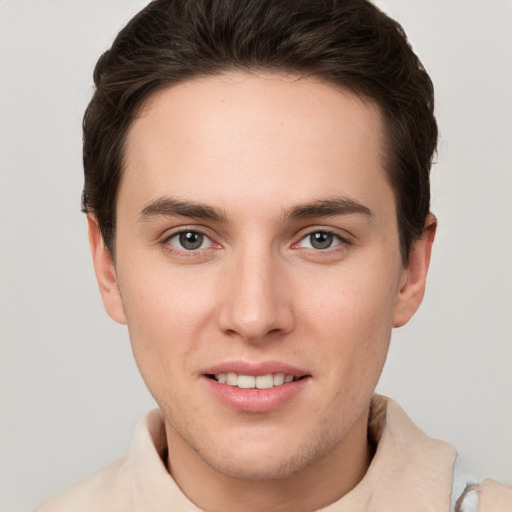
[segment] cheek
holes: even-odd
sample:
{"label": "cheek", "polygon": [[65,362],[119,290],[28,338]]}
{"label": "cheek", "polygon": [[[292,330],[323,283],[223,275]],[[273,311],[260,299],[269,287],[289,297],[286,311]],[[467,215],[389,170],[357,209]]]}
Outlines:
{"label": "cheek", "polygon": [[301,299],[301,309],[312,319],[318,318],[319,329],[331,329],[335,327],[341,331],[353,329],[361,333],[364,338],[383,327],[386,332],[391,328],[395,303],[398,295],[399,283],[399,272],[394,268],[371,262],[365,265],[347,266],[340,269],[333,269],[328,273],[323,272],[304,274],[300,293]]}
{"label": "cheek", "polygon": [[[304,327],[312,338],[320,341],[313,350],[323,350],[326,367],[331,368],[332,372],[331,379],[342,378],[352,382],[376,382],[384,364],[389,344],[393,322],[393,315],[398,286],[398,272],[391,268],[383,268],[378,265],[370,265],[366,267],[360,266],[356,269],[345,269],[332,274],[323,282],[323,286],[318,286],[318,280],[312,279],[307,282],[303,294],[305,298],[301,308],[304,320]],[[328,363],[332,360],[336,361],[336,366]]]}
{"label": "cheek", "polygon": [[[187,396],[188,390],[186,383],[189,377],[194,376],[194,369],[192,363],[204,340],[204,333],[212,330],[205,327],[212,316],[208,308],[212,303],[210,294],[202,287],[198,289],[197,272],[195,278],[186,276],[170,275],[168,271],[167,272],[138,274],[134,281],[124,280],[121,288],[132,349],[137,366],[146,385],[158,404],[164,408],[166,404],[178,402]],[[194,404],[189,404],[189,412]]]}
{"label": "cheek", "polygon": [[164,363],[167,367],[174,361],[182,359],[182,355],[194,351],[200,342],[200,334],[211,319],[214,300],[211,292],[213,285],[206,272],[199,272],[191,266],[176,272],[168,267],[147,264],[136,267],[148,269],[134,274],[120,270],[120,287],[134,353],[139,365],[145,360],[152,359]]}

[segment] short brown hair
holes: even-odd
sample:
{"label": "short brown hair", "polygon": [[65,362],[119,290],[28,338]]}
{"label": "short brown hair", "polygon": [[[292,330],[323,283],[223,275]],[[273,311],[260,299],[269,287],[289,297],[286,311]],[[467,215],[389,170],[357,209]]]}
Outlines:
{"label": "short brown hair", "polygon": [[385,168],[395,197],[402,258],[406,263],[412,241],[421,236],[430,206],[430,169],[437,142],[437,125],[433,114],[434,102],[432,82],[408,42],[402,27],[367,0],[155,0],[135,16],[118,35],[111,48],[101,56],[94,71],[95,93],[85,113],[83,124],[83,155],[85,179],[82,202],[83,210],[96,214],[106,245],[114,254],[116,198],[123,167],[124,146],[127,130],[147,98],[161,88],[203,75],[213,75],[232,70],[288,72],[316,77],[372,100],[379,106],[384,119],[386,134]]}

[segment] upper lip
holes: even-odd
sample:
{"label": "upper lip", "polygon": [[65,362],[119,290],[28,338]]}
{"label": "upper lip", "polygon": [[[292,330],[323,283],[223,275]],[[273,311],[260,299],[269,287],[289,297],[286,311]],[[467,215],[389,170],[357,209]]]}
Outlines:
{"label": "upper lip", "polygon": [[276,361],[251,362],[240,360],[235,361],[228,361],[216,364],[207,368],[200,373],[207,375],[214,375],[224,373],[235,373],[241,375],[257,376],[261,375],[282,373],[286,375],[292,375],[297,378],[309,375],[308,372],[296,366]]}

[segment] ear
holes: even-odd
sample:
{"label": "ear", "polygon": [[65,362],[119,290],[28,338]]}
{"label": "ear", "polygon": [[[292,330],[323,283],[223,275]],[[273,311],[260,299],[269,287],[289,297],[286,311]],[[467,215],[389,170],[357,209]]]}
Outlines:
{"label": "ear", "polygon": [[88,233],[90,246],[97,280],[105,309],[109,316],[118,323],[127,324],[121,297],[119,290],[115,268],[112,256],[105,244],[97,219],[94,215],[88,214],[87,218],[88,222]]}
{"label": "ear", "polygon": [[437,226],[435,215],[429,214],[426,219],[425,226],[422,237],[414,242],[411,247],[409,257],[409,261],[403,272],[401,286],[396,303],[395,307],[393,327],[400,327],[407,323],[418,309],[422,301],[424,295],[427,275],[430,262],[432,248]]}

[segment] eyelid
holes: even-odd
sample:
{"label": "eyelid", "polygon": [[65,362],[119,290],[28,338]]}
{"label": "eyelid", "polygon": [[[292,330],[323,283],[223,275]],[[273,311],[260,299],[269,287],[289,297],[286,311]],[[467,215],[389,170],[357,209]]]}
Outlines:
{"label": "eyelid", "polygon": [[[208,247],[204,247],[204,243],[208,245],[212,243],[211,239],[206,235],[202,233],[195,231],[189,230],[185,232],[179,232],[167,238],[167,243],[171,245],[179,250],[184,250],[187,252],[195,252],[206,248]],[[181,237],[185,233],[193,233],[200,236],[201,243],[199,247],[192,249],[188,249],[180,246],[181,242],[182,242]]]}
{"label": "eyelid", "polygon": [[[216,236],[211,234],[211,230],[198,225],[181,225],[167,230],[162,235],[159,243],[167,248],[171,250],[192,256],[193,254],[211,249],[217,249],[222,248],[222,244],[219,243]],[[340,242],[334,246],[324,249],[304,248],[302,249],[318,252],[325,252],[334,251],[341,246],[348,246],[354,244],[354,235],[347,231],[337,228],[321,226],[309,226],[300,230],[300,232],[294,237],[296,241],[291,244],[292,249],[299,249],[298,245],[301,241],[315,233],[324,233],[331,234]],[[201,234],[210,241],[209,247],[193,250],[182,249],[169,243],[169,240],[185,232],[195,232]]]}
{"label": "eyelid", "polygon": [[[211,231],[199,226],[180,226],[168,230],[162,235],[160,243],[171,250],[185,254],[190,255],[213,248],[220,248],[221,246],[215,239],[210,232]],[[187,233],[188,232],[192,232],[201,234],[210,241],[209,247],[193,250],[187,250],[169,243],[169,241],[183,233]]]}
{"label": "eyelid", "polygon": [[[341,242],[332,248],[333,250],[340,245],[352,245],[354,242],[353,235],[345,230],[343,230],[331,227],[319,226],[309,226],[301,230],[297,236],[297,241],[292,244],[292,248],[296,248],[301,241],[315,233],[322,233],[331,234],[337,238]],[[328,251],[330,248],[322,251],[324,252]]]}
{"label": "eyelid", "polygon": [[301,238],[297,244],[298,245],[309,240],[311,236],[317,233],[327,234],[328,235],[332,235],[333,243],[329,246],[325,248],[321,249],[310,246],[304,247],[304,248],[317,251],[325,252],[336,248],[344,243],[340,236],[335,233],[323,231],[315,231],[309,234],[308,234]]}

